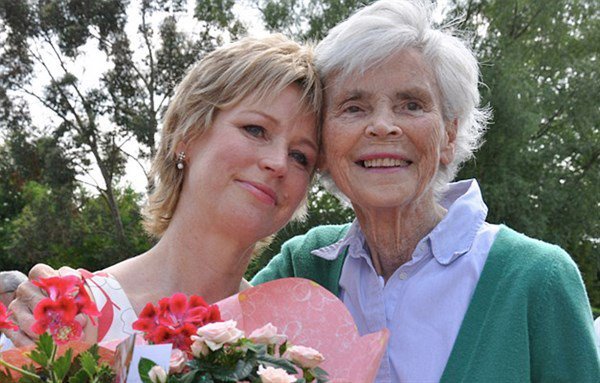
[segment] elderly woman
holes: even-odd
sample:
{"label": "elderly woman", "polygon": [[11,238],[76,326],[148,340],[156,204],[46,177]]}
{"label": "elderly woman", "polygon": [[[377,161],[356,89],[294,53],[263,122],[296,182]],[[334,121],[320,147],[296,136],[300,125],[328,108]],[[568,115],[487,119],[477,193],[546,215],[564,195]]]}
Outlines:
{"label": "elderly woman", "polygon": [[472,52],[462,40],[432,27],[427,7],[416,2],[383,0],[364,8],[331,30],[328,36],[317,46],[316,59],[325,88],[325,110],[323,133],[325,178],[333,181],[339,193],[349,200],[358,218],[350,225],[318,227],[286,243],[279,254],[251,282],[258,283],[289,276],[307,277],[320,283],[342,299],[351,312],[361,334],[388,328],[392,335],[376,381],[383,382],[434,382],[438,381],[501,382],[548,381],[597,382],[600,377],[598,354],[594,344],[591,312],[579,271],[568,255],[558,247],[529,238],[506,227],[485,222],[487,210],[475,179],[448,184],[479,144],[486,124],[486,113],[478,108],[478,64]]}

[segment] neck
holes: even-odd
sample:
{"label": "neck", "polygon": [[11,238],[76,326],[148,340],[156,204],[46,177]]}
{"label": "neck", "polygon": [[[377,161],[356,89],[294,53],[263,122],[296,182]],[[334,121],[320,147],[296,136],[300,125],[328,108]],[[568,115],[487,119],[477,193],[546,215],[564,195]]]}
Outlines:
{"label": "neck", "polygon": [[383,276],[386,282],[398,268],[410,260],[415,249],[420,240],[426,236],[442,219],[446,213],[445,209],[436,203],[433,197],[409,205],[395,208],[373,209],[354,206],[356,215],[366,239],[374,266],[379,275]]}
{"label": "neck", "polygon": [[[254,240],[246,239],[228,233],[220,233],[208,226],[202,227],[197,224],[189,226],[172,222],[158,243],[146,253],[107,269],[107,271],[113,274],[121,284],[138,314],[145,304],[149,302],[155,303],[160,299],[179,292],[189,295],[200,295],[210,304],[237,293],[254,248]],[[195,228],[191,232],[190,227]]]}

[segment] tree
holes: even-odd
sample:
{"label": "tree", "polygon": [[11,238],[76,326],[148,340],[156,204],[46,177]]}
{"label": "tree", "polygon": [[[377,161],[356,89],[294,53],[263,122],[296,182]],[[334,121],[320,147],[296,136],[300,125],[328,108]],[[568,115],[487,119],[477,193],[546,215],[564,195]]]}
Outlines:
{"label": "tree", "polygon": [[353,11],[362,6],[373,2],[375,0],[308,0],[304,1],[298,0],[254,0],[254,2],[262,14],[265,26],[269,31],[276,32],[281,32],[304,40],[319,41],[324,37],[328,30],[348,17]]}
{"label": "tree", "polygon": [[596,215],[600,204],[598,193],[600,187],[600,138],[599,134],[600,108],[592,96],[600,85],[598,69],[598,47],[600,36],[600,21],[597,2],[582,0],[565,0],[542,3],[531,1],[459,1],[449,14],[451,18],[462,14],[463,22],[457,27],[469,29],[475,38],[476,47],[483,71],[483,81],[487,86],[482,88],[485,103],[490,105],[494,114],[493,123],[486,135],[486,143],[477,154],[476,160],[469,163],[460,173],[460,178],[475,177],[481,182],[486,201],[490,207],[490,220],[505,223],[528,234],[562,246],[570,253],[582,272],[593,305],[600,306],[600,263],[598,247],[600,223]]}
{"label": "tree", "polygon": [[[140,50],[133,48],[126,30],[129,2],[125,0],[0,0],[1,39],[3,48],[0,52],[0,86],[9,98],[36,99],[54,118],[48,127],[50,133],[73,160],[79,175],[87,173],[94,167],[100,171],[102,182],[94,185],[108,207],[119,243],[125,244],[127,240],[122,216],[118,206],[115,186],[123,173],[127,154],[134,158],[141,156],[125,153],[123,148],[126,143],[133,140],[139,144],[142,158],[153,154],[155,149],[155,136],[160,116],[173,91],[175,85],[188,67],[202,55],[211,50],[224,38],[236,35],[244,30],[231,12],[232,0],[198,1],[195,15],[201,31],[195,36],[178,29],[178,18],[188,2],[180,0],[143,0],[138,3],[139,19],[138,33],[141,38]],[[106,63],[107,70],[92,82],[81,68],[85,58],[91,55]],[[161,15],[163,19],[158,28],[149,19]]]}

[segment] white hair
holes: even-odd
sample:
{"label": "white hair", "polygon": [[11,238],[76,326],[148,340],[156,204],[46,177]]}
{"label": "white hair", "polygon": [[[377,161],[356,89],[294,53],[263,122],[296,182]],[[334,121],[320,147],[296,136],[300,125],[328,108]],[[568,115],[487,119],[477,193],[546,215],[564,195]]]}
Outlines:
{"label": "white hair", "polygon": [[[479,65],[473,52],[464,40],[456,36],[448,29],[436,29],[432,22],[432,5],[423,1],[393,0],[380,0],[359,10],[346,20],[334,27],[316,48],[315,57],[317,68],[327,90],[328,80],[335,76],[338,81],[352,75],[362,75],[366,71],[381,64],[392,55],[405,49],[415,49],[421,52],[431,67],[442,96],[444,120],[450,121],[457,120],[454,160],[449,165],[440,167],[435,179],[433,189],[437,198],[444,191],[448,183],[453,180],[462,164],[473,156],[473,152],[482,144],[482,140],[490,115],[489,110],[480,107],[479,80]],[[332,183],[327,175],[322,175],[328,188]]]}

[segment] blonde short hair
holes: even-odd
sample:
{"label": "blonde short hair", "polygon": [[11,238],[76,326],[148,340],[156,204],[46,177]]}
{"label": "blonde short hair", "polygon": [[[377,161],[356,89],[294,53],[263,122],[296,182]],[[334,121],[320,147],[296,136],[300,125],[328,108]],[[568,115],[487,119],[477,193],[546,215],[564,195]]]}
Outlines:
{"label": "blonde short hair", "polygon": [[178,143],[191,140],[201,135],[211,127],[218,111],[234,106],[247,97],[262,100],[277,94],[293,83],[300,88],[302,94],[300,111],[314,113],[315,123],[319,129],[318,136],[320,141],[320,130],[322,91],[318,75],[313,65],[313,53],[310,47],[301,45],[279,34],[261,38],[247,37],[218,49],[207,55],[189,71],[178,86],[168,108],[164,118],[161,141],[150,171],[150,190],[148,203],[143,212],[145,230],[154,236],[160,237],[168,227],[178,201],[183,181],[183,172],[176,168],[176,147]]}

